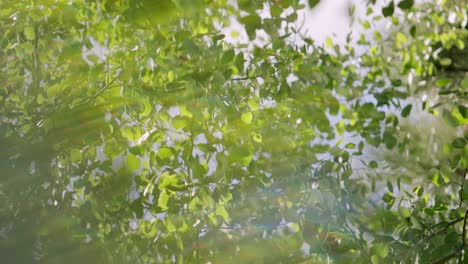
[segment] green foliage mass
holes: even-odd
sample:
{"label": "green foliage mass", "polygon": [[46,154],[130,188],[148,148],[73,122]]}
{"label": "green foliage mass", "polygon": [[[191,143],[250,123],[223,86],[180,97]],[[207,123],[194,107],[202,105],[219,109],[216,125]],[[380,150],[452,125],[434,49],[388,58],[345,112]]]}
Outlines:
{"label": "green foliage mass", "polygon": [[[350,39],[342,47],[329,40],[324,48],[300,32],[297,21],[299,10],[320,5],[320,1],[284,0],[157,0],[38,0],[4,0],[0,2],[0,66],[0,256],[4,263],[389,263],[426,263],[462,260],[466,244],[468,148],[467,144],[468,66],[467,2],[461,0],[420,3],[408,0],[387,2],[379,11],[370,4],[358,41]],[[235,45],[219,30],[237,19],[248,38]],[[416,119],[420,114],[442,121],[444,139],[414,126],[432,119]],[[380,21],[391,23],[390,34],[384,34],[371,25]],[[390,155],[371,155],[369,149]],[[259,32],[268,36],[259,42]]]}

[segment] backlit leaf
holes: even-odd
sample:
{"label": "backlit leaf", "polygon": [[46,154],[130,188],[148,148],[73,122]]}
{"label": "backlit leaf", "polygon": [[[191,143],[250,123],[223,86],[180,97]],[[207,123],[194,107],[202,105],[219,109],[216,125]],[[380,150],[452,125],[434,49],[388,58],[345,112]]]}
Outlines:
{"label": "backlit leaf", "polygon": [[134,155],[130,153],[126,157],[126,162],[125,162],[127,169],[132,171],[134,170],[138,170],[140,167],[140,159],[138,158]]}

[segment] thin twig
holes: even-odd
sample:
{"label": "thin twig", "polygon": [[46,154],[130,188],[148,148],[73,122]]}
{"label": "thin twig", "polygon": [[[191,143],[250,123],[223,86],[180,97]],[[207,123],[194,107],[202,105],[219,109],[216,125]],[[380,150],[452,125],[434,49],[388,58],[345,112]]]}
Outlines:
{"label": "thin twig", "polygon": [[267,74],[260,74],[252,76],[248,76],[237,78],[233,78],[230,80],[234,81],[238,81],[245,80],[254,79],[262,77],[273,76],[277,71],[276,69],[273,73]]}
{"label": "thin twig", "polygon": [[467,220],[468,212],[468,208],[465,212],[464,221],[463,227],[463,231],[462,236],[463,234],[462,240],[463,238],[462,243],[463,248],[466,244],[466,228]]}
{"label": "thin twig", "polygon": [[[148,243],[144,250],[141,251],[139,255],[132,259],[131,263],[135,263],[136,261],[141,259],[151,248],[151,247],[159,238],[161,234],[161,233],[158,232],[158,233],[154,239]],[[151,229],[156,222],[156,221],[154,221],[151,225]]]}
{"label": "thin twig", "polygon": [[360,238],[358,238],[354,231],[347,221],[346,218],[344,222],[347,228],[351,233],[358,244],[361,248],[362,252],[370,259],[371,259],[371,255],[370,257],[365,247],[365,245]]}
{"label": "thin twig", "polygon": [[[465,212],[465,216],[464,220],[462,236],[462,246],[460,247],[464,248],[466,245],[466,225],[468,212],[468,208]],[[465,254],[460,254],[458,263],[462,263],[462,262],[464,255]],[[466,174],[466,169],[465,171],[465,176]]]}
{"label": "thin twig", "polygon": [[455,219],[449,222],[442,222],[434,225],[427,228],[427,230],[430,230],[442,225],[446,225],[444,224],[448,225],[441,230],[444,231],[448,228],[448,227],[457,223],[465,219],[463,218],[465,217],[462,217]]}
{"label": "thin twig", "polygon": [[459,254],[459,252],[463,250],[464,247],[460,247],[458,248],[450,254],[444,257],[438,259],[430,263],[433,264],[441,264],[445,263],[451,259],[455,257]]}
{"label": "thin twig", "polygon": [[465,249],[466,245],[466,227],[468,215],[468,209],[467,209],[463,218],[463,224],[462,239],[462,243],[460,247],[459,247],[454,251],[448,255],[444,257],[434,260],[436,261],[431,262],[431,264],[440,264],[445,263],[449,260],[456,257],[461,251]]}
{"label": "thin twig", "polygon": [[94,94],[90,97],[87,98],[83,101],[77,105],[76,104],[75,108],[83,105],[89,102],[93,99],[98,97],[100,95],[112,85],[117,79],[120,75],[121,74],[117,74],[110,82],[100,89]]}
{"label": "thin twig", "polygon": [[430,230],[445,224],[447,226],[445,226],[440,230],[422,239],[412,246],[410,250],[406,253],[405,260],[409,257],[409,254],[413,251],[421,244],[428,241],[437,236],[445,232],[448,228],[465,219],[466,215],[466,213],[464,217],[462,217],[458,218],[449,222],[442,222],[429,227],[425,230]]}

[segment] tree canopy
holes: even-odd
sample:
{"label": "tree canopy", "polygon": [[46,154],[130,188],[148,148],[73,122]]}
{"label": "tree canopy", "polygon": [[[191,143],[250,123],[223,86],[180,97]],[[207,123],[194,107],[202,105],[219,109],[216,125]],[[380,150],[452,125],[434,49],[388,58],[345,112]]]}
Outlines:
{"label": "tree canopy", "polygon": [[[438,263],[464,261],[467,245],[468,159],[468,48],[468,3],[464,0],[418,1],[369,1],[366,17],[355,20],[361,25],[359,32],[350,33],[344,45],[338,45],[330,38],[321,46],[301,30],[298,15],[301,10],[315,8],[321,1],[277,0],[119,0],[0,0],[0,66],[0,255],[5,263],[373,263]],[[234,23],[241,25],[229,37],[221,30]],[[247,35],[236,44],[230,41],[241,32]]]}

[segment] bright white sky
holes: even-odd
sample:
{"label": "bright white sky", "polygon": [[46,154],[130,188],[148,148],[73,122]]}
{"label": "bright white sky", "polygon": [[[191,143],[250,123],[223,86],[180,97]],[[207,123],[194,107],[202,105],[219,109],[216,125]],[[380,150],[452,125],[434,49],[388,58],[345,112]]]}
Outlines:
{"label": "bright white sky", "polygon": [[352,2],[357,2],[352,0],[322,0],[314,9],[307,8],[300,11],[299,21],[305,19],[304,32],[305,33],[320,44],[324,43],[325,39],[329,36],[336,35],[337,41],[341,43],[344,42],[346,35],[349,31],[351,22],[348,11],[351,6]]}
{"label": "bright white sky", "polygon": [[[355,13],[359,17],[361,17],[365,10],[366,4],[365,5],[366,0],[322,0],[317,6],[312,9],[307,7],[299,11],[298,22],[297,21],[298,28],[303,22],[302,33],[303,33],[316,41],[319,45],[324,43],[327,37],[330,36],[336,44],[344,44],[346,36],[351,31],[351,19],[349,15],[349,10],[353,3],[356,7]],[[231,25],[227,27],[222,27],[222,31],[226,36],[225,40],[231,43],[244,43],[249,42],[247,35],[243,30],[239,30],[244,27],[234,20],[231,20]],[[263,32],[257,31],[257,38],[268,37]],[[240,34],[236,37],[234,37],[230,34],[234,31]],[[301,0],[302,3],[307,5],[308,0]],[[262,16],[269,12],[265,10],[265,14],[259,14]],[[353,27],[357,27],[357,23],[354,23]],[[256,42],[258,44],[258,38]]]}

